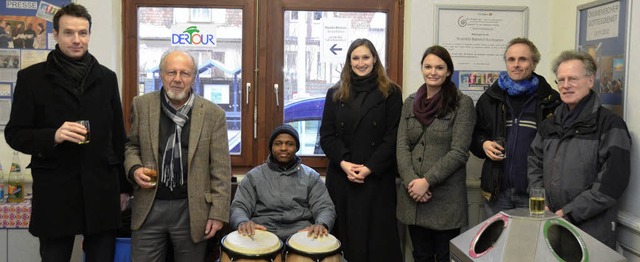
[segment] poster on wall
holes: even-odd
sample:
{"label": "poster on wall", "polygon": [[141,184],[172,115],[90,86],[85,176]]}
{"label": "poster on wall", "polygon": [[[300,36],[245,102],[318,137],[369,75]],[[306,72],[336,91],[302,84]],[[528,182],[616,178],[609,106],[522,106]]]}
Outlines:
{"label": "poster on wall", "polygon": [[624,95],[628,86],[627,79],[627,31],[628,26],[627,21],[629,6],[628,0],[604,0],[577,6],[577,30],[576,49],[590,54],[596,61],[597,65],[596,80],[593,89],[598,93],[603,106],[624,117]]}
{"label": "poster on wall", "polygon": [[435,36],[435,43],[444,47],[450,52],[454,65],[455,71],[452,79],[463,93],[467,94],[476,102],[480,96],[499,76],[500,72],[506,70],[503,56],[507,42],[516,37],[526,37],[528,33],[528,7],[494,6],[472,6],[450,5],[437,5],[435,20],[436,25]]}
{"label": "poster on wall", "polygon": [[12,89],[15,84],[18,71],[31,65],[45,60],[49,51],[55,48],[55,41],[53,37],[53,17],[60,7],[73,2],[69,0],[50,0],[44,1],[14,0],[0,0],[0,110],[0,130],[2,130],[8,121],[12,96]]}

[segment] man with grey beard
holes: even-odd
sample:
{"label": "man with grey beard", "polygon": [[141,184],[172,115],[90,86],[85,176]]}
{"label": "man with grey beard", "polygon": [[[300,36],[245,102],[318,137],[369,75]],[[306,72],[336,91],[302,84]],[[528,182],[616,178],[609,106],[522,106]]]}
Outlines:
{"label": "man with grey beard", "polygon": [[[206,249],[206,240],[214,236],[216,232],[222,228],[223,222],[228,222],[231,185],[231,175],[225,113],[220,107],[194,93],[193,86],[197,71],[195,60],[190,54],[179,50],[170,50],[163,54],[159,67],[163,86],[161,90],[134,98],[131,113],[131,125],[125,155],[125,169],[134,188],[134,197],[132,201],[132,246],[131,253],[133,261],[165,261],[168,245],[172,245],[175,261],[203,261]],[[157,182],[144,172],[149,165],[156,170]]]}

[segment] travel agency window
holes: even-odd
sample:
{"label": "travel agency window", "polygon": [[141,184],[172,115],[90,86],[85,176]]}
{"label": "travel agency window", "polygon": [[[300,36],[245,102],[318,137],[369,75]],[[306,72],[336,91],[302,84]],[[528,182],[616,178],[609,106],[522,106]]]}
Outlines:
{"label": "travel agency window", "polygon": [[264,162],[270,150],[267,145],[272,129],[283,123],[291,124],[300,133],[301,147],[299,152],[305,164],[322,170],[328,163],[319,145],[319,129],[326,91],[337,82],[351,41],[357,38],[369,38],[375,45],[390,77],[401,84],[403,1],[385,0],[316,1],[270,0],[263,1],[251,0],[185,0],[178,3],[168,0],[123,0],[124,40],[124,83],[123,106],[128,127],[132,97],[159,90],[162,86],[159,75],[159,60],[163,52],[172,47],[182,48],[195,56],[198,70],[193,91],[217,104],[226,111],[229,149],[234,173],[241,173]]}

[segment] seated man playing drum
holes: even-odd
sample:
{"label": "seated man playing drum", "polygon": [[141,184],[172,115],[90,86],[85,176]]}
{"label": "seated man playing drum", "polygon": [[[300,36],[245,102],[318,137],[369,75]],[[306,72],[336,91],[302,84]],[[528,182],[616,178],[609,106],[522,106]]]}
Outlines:
{"label": "seated man playing drum", "polygon": [[231,205],[230,216],[230,224],[239,234],[253,236],[256,229],[269,231],[275,234],[284,241],[289,237],[299,231],[308,231],[308,235],[313,237],[326,236],[333,225],[336,215],[334,205],[320,176],[315,170],[301,163],[301,158],[295,154],[301,148],[297,131],[289,125],[281,125],[274,130],[269,141],[269,146],[271,153],[265,163],[252,169],[241,181]]}

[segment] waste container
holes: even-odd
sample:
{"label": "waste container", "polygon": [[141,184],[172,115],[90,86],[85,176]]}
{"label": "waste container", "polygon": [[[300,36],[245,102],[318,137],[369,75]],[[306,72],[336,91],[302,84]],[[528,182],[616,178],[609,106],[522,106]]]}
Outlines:
{"label": "waste container", "polygon": [[624,257],[565,220],[548,211],[540,216],[530,216],[528,209],[514,209],[501,212],[484,221],[450,241],[450,256],[453,261],[568,261],[627,261]]}

